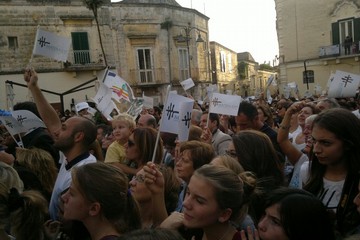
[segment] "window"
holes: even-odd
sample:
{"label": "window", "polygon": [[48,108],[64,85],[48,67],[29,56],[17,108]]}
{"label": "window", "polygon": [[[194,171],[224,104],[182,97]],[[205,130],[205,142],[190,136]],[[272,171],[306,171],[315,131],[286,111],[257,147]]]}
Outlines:
{"label": "window", "polygon": [[222,50],[220,53],[220,70],[221,72],[225,72],[226,60],[225,54]]}
{"label": "window", "polygon": [[232,71],[232,56],[230,52],[228,55],[228,67],[230,74]]}
{"label": "window", "polygon": [[141,48],[137,49],[137,56],[139,73],[140,83],[151,83],[154,81],[153,78],[153,69],[152,62],[151,49],[149,48]]}
{"label": "window", "polygon": [[77,64],[85,64],[90,63],[90,54],[89,47],[88,36],[87,32],[72,32],[71,34],[72,38],[72,42],[74,58],[74,63]]}
{"label": "window", "polygon": [[357,48],[360,40],[360,18],[349,18],[347,19],[343,19],[339,20],[336,22],[332,23],[332,39],[333,43],[331,44],[335,45],[339,44],[340,46],[340,51],[342,54],[345,53],[345,49],[344,44],[346,36],[350,36],[353,43],[355,43],[354,50],[351,48],[351,53],[357,53],[357,50],[355,51]]}
{"label": "window", "polygon": [[15,50],[18,49],[18,42],[17,37],[8,37],[8,43],[9,49]]}
{"label": "window", "polygon": [[[306,70],[308,71],[303,71],[303,82],[304,84],[309,83],[314,83],[314,71],[312,70]],[[306,75],[307,73],[307,77],[306,79]]]}
{"label": "window", "polygon": [[179,60],[180,78],[181,80],[185,80],[189,78],[189,67],[188,56],[188,52],[186,48],[180,48],[179,51]]}

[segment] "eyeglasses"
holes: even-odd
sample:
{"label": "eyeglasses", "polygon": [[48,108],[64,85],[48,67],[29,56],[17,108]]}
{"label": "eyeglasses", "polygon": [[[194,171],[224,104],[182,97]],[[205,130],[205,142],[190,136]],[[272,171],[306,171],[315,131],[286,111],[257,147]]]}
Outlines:
{"label": "eyeglasses", "polygon": [[135,145],[135,143],[133,141],[129,140],[128,141],[128,147],[131,147]]}
{"label": "eyeglasses", "polygon": [[226,154],[229,156],[234,157],[232,158],[237,158],[237,154],[235,150],[226,150]]}
{"label": "eyeglasses", "polygon": [[138,183],[144,183],[145,179],[146,178],[142,175],[135,175],[132,177],[132,181],[136,181]]}

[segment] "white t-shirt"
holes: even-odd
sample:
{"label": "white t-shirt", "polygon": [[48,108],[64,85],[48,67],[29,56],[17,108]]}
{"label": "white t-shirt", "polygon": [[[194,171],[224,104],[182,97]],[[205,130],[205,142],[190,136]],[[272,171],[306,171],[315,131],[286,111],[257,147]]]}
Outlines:
{"label": "white t-shirt", "polygon": [[[60,158],[59,162],[61,162],[61,166],[54,186],[50,202],[49,209],[49,213],[52,220],[58,220],[59,206],[59,200],[61,196],[60,195],[63,191],[70,187],[71,179],[71,168],[67,171],[66,168],[67,163],[66,158],[62,152],[60,152]],[[90,156],[80,161],[73,166],[71,167],[75,167],[90,163],[92,163],[96,162],[96,158],[92,155],[90,153]]]}
{"label": "white t-shirt", "polygon": [[[323,178],[323,190],[318,196],[318,197],[323,203],[326,208],[335,212],[340,201],[345,179],[344,179],[340,181],[333,181]],[[300,183],[303,185],[308,180],[309,176],[309,161],[302,163],[302,165],[300,171]]]}

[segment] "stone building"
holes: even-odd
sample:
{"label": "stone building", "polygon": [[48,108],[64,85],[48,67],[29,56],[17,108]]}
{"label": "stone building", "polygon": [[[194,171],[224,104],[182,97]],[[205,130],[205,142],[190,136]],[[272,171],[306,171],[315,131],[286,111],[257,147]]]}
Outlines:
{"label": "stone building", "polygon": [[213,84],[217,84],[220,93],[234,94],[241,95],[239,91],[239,77],[237,65],[238,65],[237,58],[237,53],[230,49],[214,41],[210,41],[211,58],[211,62],[212,78]]}
{"label": "stone building", "polygon": [[[27,89],[19,84],[24,84],[22,75],[24,68],[30,65],[39,72],[40,87],[48,91],[45,97],[59,109],[63,106],[68,109],[74,104],[81,101],[90,100],[95,94],[94,81],[98,75],[101,79],[105,65],[104,57],[102,53],[96,24],[92,12],[84,6],[82,0],[11,0],[0,2],[0,66],[0,108],[5,109],[12,106],[8,99],[14,98],[13,103],[29,100]],[[193,96],[202,96],[202,83],[211,83],[208,23],[209,18],[193,9],[183,8],[175,0],[129,0],[113,3],[109,0],[98,11],[98,17],[102,41],[108,66],[130,83],[136,96],[146,95],[154,97],[155,104],[164,102],[164,90],[170,83],[174,90],[182,91],[179,82],[191,77],[197,85],[192,91]],[[63,63],[44,57],[31,57],[37,26],[47,31],[72,38],[72,44],[67,62]],[[13,85],[4,86],[8,79]]]}
{"label": "stone building", "polygon": [[[320,94],[314,89],[326,89],[327,82],[331,73],[340,70],[356,74],[360,74],[359,63],[360,19],[360,0],[304,0],[300,1],[294,0],[275,0],[277,17],[277,28],[279,47],[279,79],[282,85],[291,82],[295,82],[299,85],[300,94],[304,94],[307,90],[311,94]],[[344,41],[347,36],[352,37],[350,53],[345,53],[345,48]]]}
{"label": "stone building", "polygon": [[[259,63],[255,61],[255,60],[249,52],[243,52],[237,54],[237,58],[239,73],[239,87],[240,95],[245,97],[250,96],[256,96],[265,90],[268,79],[272,75],[277,79],[277,71],[273,70],[269,70],[261,69]],[[277,89],[271,89],[273,94]]]}

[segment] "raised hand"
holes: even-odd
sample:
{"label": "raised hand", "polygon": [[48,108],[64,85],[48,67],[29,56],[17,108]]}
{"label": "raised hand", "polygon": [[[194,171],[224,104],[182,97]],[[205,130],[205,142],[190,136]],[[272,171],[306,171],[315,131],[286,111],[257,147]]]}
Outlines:
{"label": "raised hand", "polygon": [[145,177],[144,181],[148,189],[150,190],[152,194],[163,194],[164,190],[164,178],[162,174],[154,163],[150,162],[148,162],[143,168],[145,174],[144,178]]}
{"label": "raised hand", "polygon": [[28,69],[25,69],[24,75],[24,79],[28,86],[28,88],[30,88],[34,86],[37,86],[38,78],[38,76],[35,70],[31,68],[26,68]]}
{"label": "raised hand", "polygon": [[177,229],[183,225],[184,215],[183,213],[175,212],[174,212],[168,217],[160,224],[160,228],[173,229]]}
{"label": "raised hand", "polygon": [[254,229],[254,232],[253,232],[251,227],[249,226],[248,226],[246,231],[247,235],[246,237],[245,230],[241,230],[240,235],[241,233],[241,239],[244,240],[260,240],[260,239],[257,229]]}

